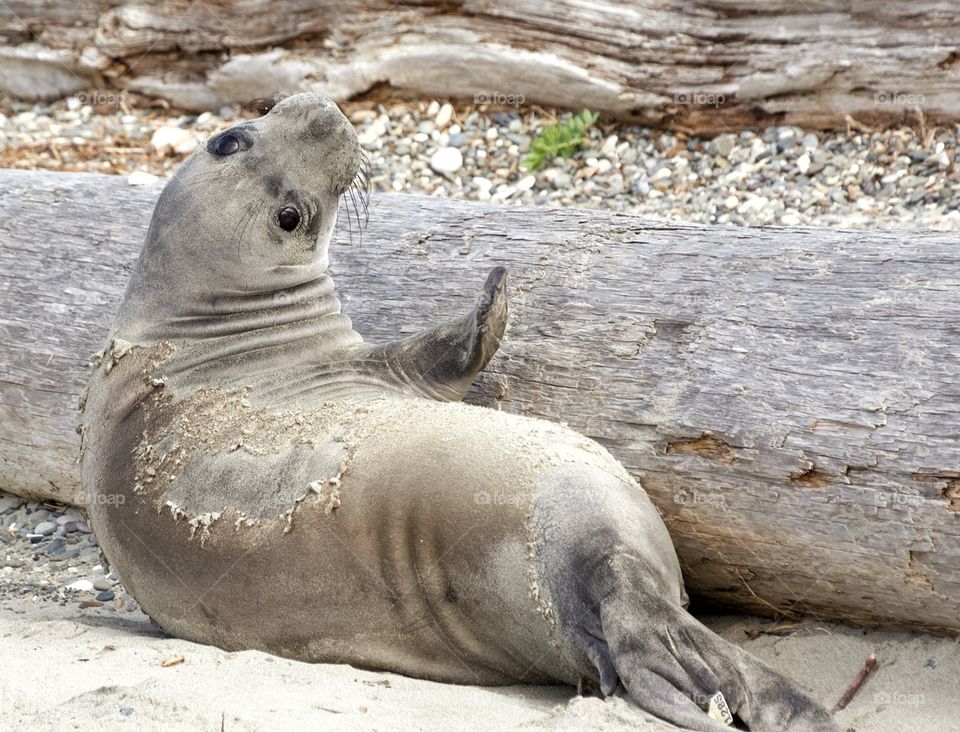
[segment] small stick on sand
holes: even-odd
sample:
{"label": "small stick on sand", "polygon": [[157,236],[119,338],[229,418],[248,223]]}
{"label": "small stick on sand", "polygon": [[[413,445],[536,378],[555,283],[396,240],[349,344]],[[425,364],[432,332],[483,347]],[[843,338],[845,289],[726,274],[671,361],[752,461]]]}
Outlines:
{"label": "small stick on sand", "polygon": [[798,624],[794,623],[792,624],[779,624],[767,629],[745,629],[744,632],[750,639],[754,640],[762,635],[779,636],[790,636],[802,627]]}
{"label": "small stick on sand", "polygon": [[868,675],[877,668],[878,662],[875,654],[871,654],[867,659],[863,667],[832,710],[832,715],[843,709],[848,705],[865,681]]}

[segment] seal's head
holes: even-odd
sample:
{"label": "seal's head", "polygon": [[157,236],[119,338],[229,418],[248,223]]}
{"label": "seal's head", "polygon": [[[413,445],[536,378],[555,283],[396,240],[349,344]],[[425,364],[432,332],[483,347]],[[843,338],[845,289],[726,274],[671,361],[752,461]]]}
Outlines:
{"label": "seal's head", "polygon": [[124,320],[137,323],[224,314],[224,299],[273,293],[318,279],[327,268],[327,249],[336,220],[339,199],[357,177],[362,162],[356,132],[333,100],[321,94],[303,93],[279,101],[262,116],[216,134],[182,166],[166,186],[156,205],[145,245],[127,293]]}

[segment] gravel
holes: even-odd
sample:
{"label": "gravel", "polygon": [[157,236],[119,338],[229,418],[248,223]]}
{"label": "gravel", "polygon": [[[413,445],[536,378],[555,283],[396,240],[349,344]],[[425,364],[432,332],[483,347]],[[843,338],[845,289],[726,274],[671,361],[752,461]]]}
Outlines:
{"label": "gravel", "polygon": [[461,169],[463,165],[463,156],[459,149],[454,147],[444,147],[437,150],[431,155],[430,162],[430,168],[435,172],[447,175],[455,173]]}
{"label": "gravel", "polygon": [[87,612],[139,611],[137,603],[125,593],[115,574],[105,574],[99,547],[78,509],[32,502],[0,491],[0,601],[27,597],[36,602],[78,603]]}
{"label": "gravel", "polygon": [[[718,135],[711,140],[620,124],[604,118],[590,130],[584,149],[568,159],[548,161],[540,171],[523,170],[522,159],[536,135],[556,117],[539,108],[513,110],[434,102],[344,103],[370,162],[370,173],[374,189],[507,204],[575,206],[631,212],[658,218],[716,224],[960,229],[960,168],[956,156],[958,125],[873,131],[867,128],[822,132],[787,126]],[[252,115],[236,107],[194,115],[166,109],[155,101],[129,94],[119,104],[90,107],[73,98],[50,104],[27,104],[0,98],[0,167],[95,171],[125,175],[133,185],[146,185],[172,173],[188,152],[197,148],[211,133]]]}

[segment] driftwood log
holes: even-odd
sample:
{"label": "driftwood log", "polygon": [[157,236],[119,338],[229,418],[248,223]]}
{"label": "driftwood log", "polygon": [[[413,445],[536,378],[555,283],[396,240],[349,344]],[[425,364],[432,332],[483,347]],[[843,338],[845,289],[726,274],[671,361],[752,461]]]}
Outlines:
{"label": "driftwood log", "polygon": [[[380,195],[372,200],[371,221],[361,241],[342,225],[332,252],[340,295],[357,328],[371,340],[393,338],[469,308],[490,267],[503,263],[510,271],[511,324],[500,352],[478,383],[469,400],[506,410],[563,421],[605,444],[646,486],[671,529],[692,591],[705,599],[761,613],[798,614],[954,632],[960,630],[960,253],[954,234],[717,228],[652,222],[628,215],[572,210],[496,207],[401,195]],[[23,494],[79,502],[75,403],[86,381],[88,356],[100,349],[161,185],[132,189],[122,177],[1,171],[0,181],[0,488]]]}
{"label": "driftwood log", "polygon": [[201,110],[273,92],[322,89],[341,100],[381,87],[425,95],[592,109],[650,125],[706,133],[770,123],[788,123],[814,127],[845,125],[848,114],[864,122],[895,122],[922,109],[929,118],[960,120],[960,5],[940,0],[893,2],[886,0],[692,0],[603,0],[410,0],[356,0],[334,3],[252,0],[130,2],[121,0],[7,0],[0,4],[0,90],[27,98],[63,96],[84,91],[91,100],[111,101],[118,89],[161,96],[182,107]]}

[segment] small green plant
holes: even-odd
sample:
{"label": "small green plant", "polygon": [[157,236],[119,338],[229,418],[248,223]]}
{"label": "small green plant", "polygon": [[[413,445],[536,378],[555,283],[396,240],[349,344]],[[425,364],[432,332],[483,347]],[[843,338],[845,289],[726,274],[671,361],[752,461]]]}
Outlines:
{"label": "small green plant", "polygon": [[568,120],[564,122],[558,122],[544,128],[540,133],[531,143],[530,149],[523,162],[525,169],[535,171],[541,168],[546,161],[556,157],[564,158],[573,154],[580,149],[586,138],[586,130],[597,122],[599,114],[591,112],[587,109],[583,109],[579,114],[574,115]]}

